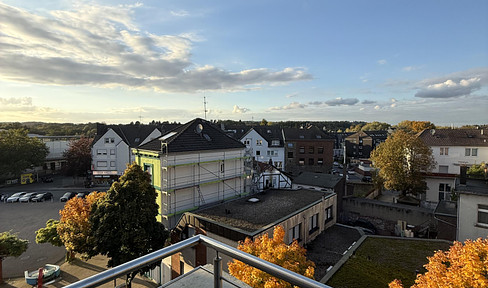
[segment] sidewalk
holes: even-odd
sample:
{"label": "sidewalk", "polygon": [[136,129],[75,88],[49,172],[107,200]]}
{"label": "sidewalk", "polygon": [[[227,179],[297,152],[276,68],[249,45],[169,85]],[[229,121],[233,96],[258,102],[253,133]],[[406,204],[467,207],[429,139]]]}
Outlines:
{"label": "sidewalk", "polygon": [[[67,285],[86,278],[93,275],[106,270],[107,257],[99,255],[99,256],[94,257],[87,261],[84,261],[77,258],[71,264],[67,263],[58,263],[61,267],[61,275],[53,281],[48,282],[48,284],[43,287],[63,287]],[[33,287],[26,283],[24,278],[15,278],[13,279],[4,279],[4,283],[0,284],[0,288],[9,288],[13,287],[28,288]],[[138,275],[132,282],[132,287],[159,287],[156,283],[147,278]],[[104,288],[115,287],[114,282],[110,280],[110,282],[98,287],[106,287]],[[125,278],[119,278],[116,282],[117,287],[125,283]]]}

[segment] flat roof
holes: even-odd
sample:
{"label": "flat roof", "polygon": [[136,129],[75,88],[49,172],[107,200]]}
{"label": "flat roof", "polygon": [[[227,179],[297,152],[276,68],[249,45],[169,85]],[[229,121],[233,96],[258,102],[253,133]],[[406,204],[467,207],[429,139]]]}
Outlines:
{"label": "flat roof", "polygon": [[463,185],[459,184],[459,177],[456,182],[456,186],[455,191],[459,192],[460,193],[467,194],[484,195],[488,196],[488,184],[486,180],[468,178],[465,185]]}
{"label": "flat roof", "polygon": [[[213,221],[220,224],[250,232],[262,229],[270,225],[273,225],[281,219],[294,214],[315,204],[324,197],[328,198],[336,194],[329,192],[316,191],[305,189],[299,189],[295,190],[287,189],[269,189],[259,193],[196,211],[192,213],[197,217],[202,217]],[[256,198],[260,201],[254,202],[247,201],[252,198]]]}

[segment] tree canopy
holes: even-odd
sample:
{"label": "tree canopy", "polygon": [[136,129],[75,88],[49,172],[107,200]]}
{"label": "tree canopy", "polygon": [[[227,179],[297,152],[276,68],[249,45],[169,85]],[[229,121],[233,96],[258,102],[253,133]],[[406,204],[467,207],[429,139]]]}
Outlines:
{"label": "tree canopy", "polygon": [[[415,284],[411,287],[419,288],[440,287],[456,287],[477,288],[488,287],[488,239],[480,238],[474,241],[468,239],[464,244],[456,241],[450,248],[449,251],[438,251],[431,257],[429,257],[429,262],[424,266],[427,271],[425,274],[418,274]],[[394,280],[389,285],[390,288],[401,288],[403,286],[399,280]]]}
{"label": "tree canopy", "polygon": [[90,170],[91,166],[92,157],[91,152],[91,144],[93,139],[84,137],[70,142],[68,149],[64,152],[64,156],[67,160],[67,164],[65,170],[66,175],[73,176],[85,176],[88,170]]}
{"label": "tree canopy", "polygon": [[415,121],[405,120],[400,122],[394,127],[397,129],[402,130],[406,132],[417,133],[422,131],[425,129],[435,129],[436,127],[434,124],[428,121]]}
{"label": "tree canopy", "polygon": [[3,281],[2,270],[2,262],[4,258],[9,257],[18,257],[22,254],[27,250],[29,241],[24,239],[20,239],[16,234],[12,234],[10,231],[0,233],[0,283],[4,282]]}
{"label": "tree canopy", "polygon": [[[151,185],[151,176],[138,165],[131,164],[117,182],[113,183],[106,196],[94,206],[90,218],[92,226],[91,236],[95,244],[95,252],[109,256],[108,266],[113,267],[134,259],[164,247],[167,238],[169,234],[162,223],[157,222],[158,206],[156,202],[156,191]],[[135,273],[126,278],[129,285]]]}
{"label": "tree canopy", "polygon": [[49,243],[53,245],[54,246],[63,246],[63,243],[58,233],[57,234],[57,229],[59,222],[59,220],[49,219],[46,223],[46,227],[40,229],[36,231],[36,243]]}
{"label": "tree canopy", "polygon": [[386,141],[382,143],[372,152],[371,157],[374,167],[379,169],[377,176],[382,179],[386,189],[401,191],[404,196],[410,193],[415,195],[424,192],[426,188],[424,172],[431,171],[435,166],[435,161],[432,155],[432,150],[427,146],[417,137],[413,134],[399,130],[388,137]]}
{"label": "tree canopy", "polygon": [[[280,226],[276,226],[273,233],[273,238],[269,238],[267,234],[262,235],[253,241],[248,237],[244,242],[239,242],[238,249],[267,261],[278,265],[284,268],[303,275],[309,278],[313,279],[315,264],[311,261],[306,259],[306,249],[300,246],[295,239],[290,246],[284,243],[285,230]],[[284,280],[278,279],[258,269],[237,260],[233,260],[228,267],[231,275],[253,287],[292,287],[292,285]]]}
{"label": "tree canopy", "polygon": [[485,162],[483,162],[479,164],[474,164],[469,167],[467,171],[467,175],[469,175],[469,177],[475,178],[482,179],[486,176],[485,173]]}
{"label": "tree canopy", "polygon": [[24,170],[32,167],[42,165],[49,152],[49,150],[43,142],[36,138],[29,137],[27,134],[27,130],[23,129],[12,129],[8,130],[0,131],[0,177],[5,174],[4,178],[9,175],[16,177],[20,175]]}

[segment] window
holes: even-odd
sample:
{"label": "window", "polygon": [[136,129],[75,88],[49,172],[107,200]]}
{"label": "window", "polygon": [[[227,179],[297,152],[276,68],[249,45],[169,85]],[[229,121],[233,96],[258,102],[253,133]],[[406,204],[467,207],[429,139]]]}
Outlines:
{"label": "window", "polygon": [[318,165],[322,166],[323,164],[323,158],[318,158],[317,163]]}
{"label": "window", "polygon": [[449,148],[447,147],[441,147],[440,150],[440,155],[449,155]]}
{"label": "window", "polygon": [[113,138],[104,138],[105,143],[114,143],[115,141],[115,139]]}
{"label": "window", "polygon": [[477,156],[478,148],[472,148],[471,152],[471,156]]}
{"label": "window", "polygon": [[272,146],[279,146],[280,145],[280,141],[278,140],[272,140]]}
{"label": "window", "polygon": [[105,149],[97,149],[97,155],[107,155],[107,150]]}
{"label": "window", "polygon": [[220,172],[222,172],[222,174],[225,170],[224,162],[221,162],[220,167]]}
{"label": "window", "polygon": [[323,154],[324,152],[324,147],[318,147],[317,153],[319,154]]}
{"label": "window", "polygon": [[332,220],[333,218],[333,206],[330,206],[325,209],[325,223],[326,223]]}
{"label": "window", "polygon": [[151,184],[154,184],[153,179],[154,181],[153,176],[153,165],[151,164],[144,164],[143,167],[144,171],[145,171],[149,174],[151,175]]}
{"label": "window", "polygon": [[439,173],[448,173],[448,167],[450,166],[444,165],[439,165]]}
{"label": "window", "polygon": [[488,227],[488,205],[484,205],[480,204],[478,206],[478,219],[477,223],[479,226]]}
{"label": "window", "polygon": [[288,152],[288,158],[293,158],[294,157],[293,152]]}
{"label": "window", "polygon": [[317,213],[309,218],[309,234],[311,234],[316,231],[317,231],[319,227],[318,226],[318,218],[319,214]]}
{"label": "window", "polygon": [[115,155],[115,149],[110,149],[110,155]]}
{"label": "window", "polygon": [[295,239],[299,242],[301,241],[300,234],[301,227],[301,223],[288,230],[288,240],[290,245],[293,241]]}
{"label": "window", "polygon": [[314,165],[314,159],[313,158],[309,158],[308,161],[308,165]]}
{"label": "window", "polygon": [[98,161],[97,164],[98,167],[107,167],[107,161]]}
{"label": "window", "polygon": [[257,156],[261,155],[261,151],[257,150],[256,151],[256,156]]}
{"label": "window", "polygon": [[307,153],[311,154],[314,154],[314,147],[313,146],[309,146],[309,152]]}
{"label": "window", "polygon": [[275,164],[276,167],[280,169],[282,168],[282,161],[276,161]]}
{"label": "window", "polygon": [[256,140],[256,144],[257,146],[261,146],[262,144],[262,140]]}
{"label": "window", "polygon": [[471,149],[469,148],[465,148],[465,156],[471,156]]}
{"label": "window", "polygon": [[301,139],[304,139],[304,135],[299,135],[300,140]]}
{"label": "window", "polygon": [[305,161],[305,159],[304,158],[300,158],[299,161],[299,165],[302,166],[304,165]]}
{"label": "window", "polygon": [[110,167],[115,167],[116,165],[115,161],[110,161]]}
{"label": "window", "polygon": [[247,138],[246,138],[244,142],[245,145],[247,146],[251,145],[251,139]]}
{"label": "window", "polygon": [[450,184],[444,183],[440,183],[439,186],[439,201],[444,200],[451,200],[451,188]]}
{"label": "window", "polygon": [[301,146],[299,149],[299,153],[302,154],[306,153],[305,152],[305,147]]}
{"label": "window", "polygon": [[289,143],[286,145],[290,148],[293,148],[293,143]]}

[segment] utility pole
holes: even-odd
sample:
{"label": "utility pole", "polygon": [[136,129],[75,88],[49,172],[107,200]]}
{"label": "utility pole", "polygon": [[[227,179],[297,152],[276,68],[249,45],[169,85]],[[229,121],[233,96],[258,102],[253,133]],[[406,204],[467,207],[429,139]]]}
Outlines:
{"label": "utility pole", "polygon": [[208,111],[206,107],[207,103],[206,100],[206,96],[204,96],[204,103],[203,101],[204,105],[204,118],[206,121],[206,117],[207,111]]}

